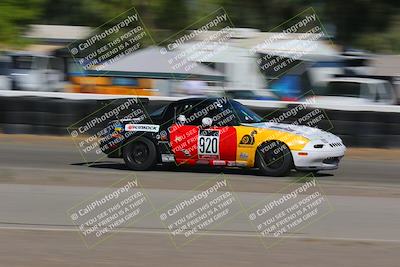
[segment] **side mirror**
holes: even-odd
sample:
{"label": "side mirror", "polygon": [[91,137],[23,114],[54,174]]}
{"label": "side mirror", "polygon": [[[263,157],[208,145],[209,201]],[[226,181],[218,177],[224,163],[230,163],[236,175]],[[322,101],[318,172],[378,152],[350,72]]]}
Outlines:
{"label": "side mirror", "polygon": [[177,122],[181,123],[182,124],[186,123],[187,120],[186,119],[185,115],[179,115],[177,118]]}
{"label": "side mirror", "polygon": [[212,125],[212,121],[213,122],[211,118],[207,117],[204,117],[202,120],[202,124],[204,127],[208,127]]}

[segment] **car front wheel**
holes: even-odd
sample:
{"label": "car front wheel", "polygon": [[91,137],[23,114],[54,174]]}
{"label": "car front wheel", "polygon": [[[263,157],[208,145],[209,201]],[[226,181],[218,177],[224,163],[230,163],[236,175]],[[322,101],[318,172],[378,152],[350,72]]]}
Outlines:
{"label": "car front wheel", "polygon": [[293,161],[292,156],[290,150],[287,145],[282,142],[278,141],[271,141],[261,145],[257,150],[256,161],[256,165],[259,169],[260,173],[267,176],[284,176],[289,173],[293,166]]}

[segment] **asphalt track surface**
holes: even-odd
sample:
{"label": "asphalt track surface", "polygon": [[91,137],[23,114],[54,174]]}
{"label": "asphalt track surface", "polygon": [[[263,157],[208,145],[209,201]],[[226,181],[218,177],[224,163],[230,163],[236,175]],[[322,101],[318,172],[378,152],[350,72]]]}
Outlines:
{"label": "asphalt track surface", "polygon": [[[304,173],[292,173],[289,177],[277,178],[259,176],[252,170],[222,169],[218,170],[185,168],[170,170],[160,167],[148,172],[133,172],[126,169],[121,160],[99,159],[95,154],[87,158],[88,162],[99,161],[87,166],[71,140],[63,138],[52,138],[28,136],[8,136],[0,135],[0,239],[0,266],[250,266],[397,266],[400,261],[400,169],[399,160],[396,153],[385,156],[368,154],[376,151],[346,157],[338,171],[319,173],[316,178],[332,208],[325,216],[298,231],[285,233],[279,238],[265,238],[263,243],[249,222],[247,213],[241,213],[228,223],[222,225],[216,229],[196,233],[196,240],[177,249],[171,240],[171,236],[155,212],[134,224],[116,229],[115,235],[90,249],[86,247],[73,223],[67,215],[68,210],[81,201],[102,191],[124,177],[137,177],[156,208],[182,196],[203,182],[223,175],[230,183],[234,192],[246,207],[264,200],[302,177]],[[266,248],[264,243],[277,245]]]}

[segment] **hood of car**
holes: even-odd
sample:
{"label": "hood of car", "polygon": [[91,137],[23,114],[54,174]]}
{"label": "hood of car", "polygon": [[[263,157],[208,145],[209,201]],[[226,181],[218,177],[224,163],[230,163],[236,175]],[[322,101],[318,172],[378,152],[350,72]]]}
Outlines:
{"label": "hood of car", "polygon": [[325,143],[335,142],[340,140],[340,138],[331,133],[322,130],[317,128],[299,125],[287,124],[282,123],[266,122],[262,122],[258,123],[247,123],[242,125],[265,129],[275,130],[302,136],[310,140],[321,140]]}

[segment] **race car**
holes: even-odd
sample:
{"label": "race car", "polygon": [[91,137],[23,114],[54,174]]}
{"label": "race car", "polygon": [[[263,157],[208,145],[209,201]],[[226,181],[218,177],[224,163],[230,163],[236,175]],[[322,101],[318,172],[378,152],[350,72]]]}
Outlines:
{"label": "race car", "polygon": [[258,168],[262,175],[273,176],[284,176],[293,169],[304,171],[334,170],[338,168],[339,163],[345,152],[346,148],[341,139],[333,134],[311,127],[272,122],[264,120],[254,112],[237,101],[223,97],[221,98],[189,98],[170,103],[147,116],[115,120],[110,123],[109,131],[104,135],[100,143],[103,152],[109,156],[123,158],[127,166],[133,170],[151,170],[156,164],[189,165],[200,165],[251,168]]}

